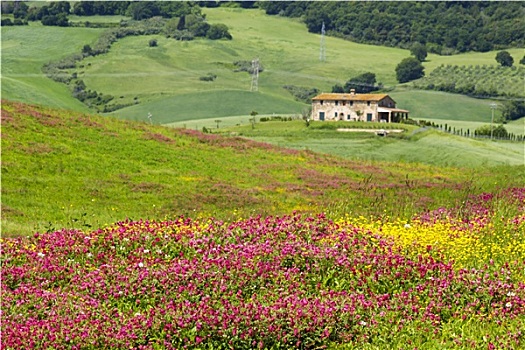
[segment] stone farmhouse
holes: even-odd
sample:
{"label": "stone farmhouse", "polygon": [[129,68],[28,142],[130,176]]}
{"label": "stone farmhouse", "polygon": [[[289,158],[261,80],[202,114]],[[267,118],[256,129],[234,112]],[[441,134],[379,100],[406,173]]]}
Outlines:
{"label": "stone farmhouse", "polygon": [[340,120],[351,121],[386,122],[399,122],[404,119],[408,118],[409,110],[398,109],[394,100],[386,94],[356,94],[354,89],[349,93],[324,93],[312,98],[312,110],[311,119],[321,121],[336,121]]}

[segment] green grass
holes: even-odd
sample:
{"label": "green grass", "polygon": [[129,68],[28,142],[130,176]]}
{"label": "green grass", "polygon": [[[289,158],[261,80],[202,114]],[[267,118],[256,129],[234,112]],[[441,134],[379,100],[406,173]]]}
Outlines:
{"label": "green grass", "polygon": [[[224,134],[233,133],[259,141],[271,143],[277,146],[317,152],[334,155],[354,160],[392,161],[406,163],[419,163],[445,167],[449,166],[475,168],[479,167],[503,165],[523,165],[525,158],[525,150],[522,142],[515,142],[482,140],[465,138],[430,129],[422,131],[413,126],[398,124],[398,128],[407,128],[406,132],[402,134],[391,133],[386,137],[379,137],[372,133],[345,133],[334,130],[320,129],[315,128],[322,122],[313,123],[308,129],[302,121],[272,122],[258,123],[254,130],[249,124],[221,129]],[[384,124],[367,123],[370,128],[383,128]],[[355,127],[355,123],[345,123],[350,128]],[[388,127],[396,128],[395,123]]]}
{"label": "green grass", "polygon": [[79,53],[84,44],[92,44],[102,31],[101,29],[83,28],[63,28],[47,26],[43,26],[37,23],[32,23],[28,26],[1,27],[2,43],[2,55],[1,59],[2,67],[2,97],[14,100],[88,112],[88,107],[72,97],[67,85],[57,83],[47,78],[42,72],[42,66],[49,61],[56,60],[73,53]]}
{"label": "green grass", "polygon": [[[423,64],[427,74],[439,66],[448,64],[453,65],[465,66],[474,65],[498,65],[495,59],[497,54],[500,50],[492,51],[482,53],[478,52],[470,52],[458,55],[445,56],[441,56],[433,54],[429,54],[426,60]],[[523,58],[524,53],[522,48],[510,48],[505,50],[514,58],[514,65],[519,65],[519,61]]]}
{"label": "green grass", "polygon": [[121,20],[128,20],[132,18],[130,17],[118,15],[103,16],[99,15],[89,16],[80,16],[72,15],[68,17],[69,21],[74,23],[78,22],[103,23],[120,23]]}
{"label": "green grass", "polygon": [[[407,90],[399,89],[389,93],[396,102],[398,106],[402,106],[410,111],[410,118],[419,119],[434,119],[464,121],[483,122],[490,122],[492,111],[489,104],[493,102],[502,103],[498,101],[476,99],[462,95],[435,91]],[[495,112],[495,118],[501,117],[501,111],[497,109]]]}
{"label": "green grass", "polygon": [[[305,25],[298,20],[265,15],[263,11],[231,8],[204,9],[209,23],[225,23],[229,28],[234,40],[211,41],[204,39],[182,42],[159,36],[128,37],[115,43],[108,54],[87,58],[76,71],[90,89],[115,96],[114,103],[123,104],[138,103],[112,114],[127,119],[144,121],[148,113],[152,113],[158,123],[174,123],[202,119],[212,119],[246,115],[254,110],[261,114],[299,114],[306,105],[295,101],[290,93],[283,89],[284,85],[315,87],[322,91],[330,91],[333,84],[342,84],[351,77],[367,71],[375,72],[378,81],[395,90],[391,92],[399,107],[409,109],[413,118],[430,119],[482,121],[487,117],[487,100],[470,99],[459,95],[432,93],[426,91],[406,90],[406,85],[398,86],[395,77],[395,67],[403,58],[411,56],[407,50],[358,44],[326,36],[326,62],[319,62],[320,35],[307,32]],[[28,27],[2,27],[2,97],[10,99],[87,112],[87,107],[71,97],[69,89],[42,76],[41,67],[45,63],[80,51],[84,44],[93,44],[103,29],[44,27],[34,22]],[[430,55],[424,64],[428,73],[441,64],[464,65],[494,65],[496,52],[444,56]],[[264,69],[259,78],[259,93],[248,95],[251,85],[251,76],[244,72],[234,72],[233,61],[250,60],[259,58]],[[105,21],[119,21],[121,16],[72,18],[76,20]],[[211,73],[217,76],[216,81],[208,82],[198,79]],[[509,49],[516,62],[520,59],[521,49]],[[158,47],[149,47],[148,42],[153,38],[158,40]]]}
{"label": "green grass", "polygon": [[[471,191],[473,179],[477,191],[494,189],[495,181],[509,185],[522,183],[522,167],[506,167],[499,169],[440,167],[419,164],[346,160],[342,158],[305,151],[293,151],[247,140],[200,133],[191,130],[176,129],[107,117],[94,116],[27,105],[3,100],[2,105],[2,207],[2,235],[18,235],[67,227],[86,229],[122,220],[144,218],[159,219],[181,215],[227,218],[257,214],[266,215],[289,213],[295,210],[305,212],[329,211],[341,215],[349,210],[366,215],[379,215],[388,209],[390,214],[401,216],[455,201],[462,190]],[[280,128],[294,137],[303,128],[300,122],[283,122]],[[302,145],[311,149],[315,142],[324,140],[327,130],[318,130],[322,134],[318,140],[310,139]],[[379,142],[374,139],[353,136],[356,143]],[[401,197],[409,201],[402,207],[391,205]],[[429,202],[412,201],[417,195],[432,198]],[[393,149],[402,143],[385,139]],[[346,140],[340,134],[339,143]],[[379,194],[383,200],[377,204]]]}
{"label": "green grass", "polygon": [[[152,101],[159,102],[159,110],[168,109],[177,110],[179,106],[177,99],[170,99],[165,96],[184,96],[199,92],[212,94],[218,91],[249,91],[251,87],[251,76],[244,72],[234,72],[233,61],[248,60],[258,57],[264,69],[259,78],[259,94],[266,96],[266,101],[276,100],[266,106],[255,104],[248,112],[255,109],[261,114],[282,113],[300,113],[304,105],[293,103],[293,97],[283,88],[284,84],[318,88],[322,91],[329,91],[334,84],[343,83],[352,76],[371,70],[377,74],[379,80],[386,84],[395,84],[395,63],[410,54],[405,50],[357,44],[334,38],[327,38],[327,62],[319,62],[319,35],[308,33],[304,24],[292,20],[264,15],[264,11],[217,8],[205,10],[209,23],[226,23],[234,39],[230,41],[195,40],[188,42],[181,42],[159,36],[143,37],[128,37],[116,43],[107,56],[90,58],[91,67],[84,70],[83,79],[90,88],[105,93],[110,93],[127,103],[137,96],[141,103]],[[123,109],[119,114],[142,115],[141,106],[136,106]],[[241,115],[247,112],[236,110],[235,105],[230,105],[231,110],[225,110],[221,116]],[[277,110],[272,105],[282,100],[290,101],[285,110]],[[198,80],[209,73],[217,75],[217,79],[211,83]],[[218,106],[210,103],[206,117],[211,117]],[[148,42],[150,38],[158,39],[158,47],[150,48]],[[159,114],[151,107],[151,113]]]}
{"label": "green grass", "polygon": [[210,118],[214,121],[225,116],[238,115],[244,115],[246,124],[252,111],[272,111],[277,114],[285,113],[294,110],[300,111],[306,105],[292,100],[255,92],[235,90],[216,90],[218,91],[198,92],[166,97],[138,105],[134,107],[116,111],[111,114],[120,118],[134,120],[148,121],[148,113],[152,114],[153,123],[166,124],[179,123]]}

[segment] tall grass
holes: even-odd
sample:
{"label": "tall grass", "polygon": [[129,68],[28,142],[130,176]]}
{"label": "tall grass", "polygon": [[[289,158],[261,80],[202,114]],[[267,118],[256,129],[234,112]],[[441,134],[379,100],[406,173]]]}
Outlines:
{"label": "tall grass", "polygon": [[[183,215],[229,218],[240,215],[245,217],[254,213],[265,215],[284,213],[322,211],[331,206],[345,211],[381,215],[385,207],[401,208],[399,214],[410,215],[413,211],[436,207],[452,201],[468,179],[475,178],[476,191],[492,189],[502,183],[521,183],[524,175],[519,167],[504,167],[500,169],[473,169],[425,165],[419,164],[348,160],[330,155],[313,153],[311,143],[303,143],[300,152],[240,138],[206,134],[190,129],[173,129],[141,122],[129,122],[107,117],[102,117],[2,101],[2,234],[7,235],[23,235],[36,231],[47,231],[64,227],[87,229],[130,218],[161,218]],[[297,123],[289,132],[293,135],[307,128]],[[372,140],[355,138],[356,144],[368,144]],[[405,198],[407,206],[397,205],[399,198]],[[393,149],[401,144],[387,138]],[[428,198],[408,204],[409,198]],[[295,122],[282,122],[283,127]]]}

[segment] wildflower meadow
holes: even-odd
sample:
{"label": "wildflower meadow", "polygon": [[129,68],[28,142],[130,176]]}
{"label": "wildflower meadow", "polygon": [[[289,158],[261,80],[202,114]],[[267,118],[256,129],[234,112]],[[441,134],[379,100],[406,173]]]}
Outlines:
{"label": "wildflower meadow", "polygon": [[472,196],[458,206],[420,213],[409,220],[385,217],[341,217],[333,220],[322,214],[293,213],[281,216],[254,216],[225,222],[213,218],[195,219],[184,217],[160,221],[122,221],[94,231],[62,230],[2,240],[1,343],[3,349],[316,349],[326,348],[357,349],[517,349],[525,347],[525,188],[510,188],[503,191]]}

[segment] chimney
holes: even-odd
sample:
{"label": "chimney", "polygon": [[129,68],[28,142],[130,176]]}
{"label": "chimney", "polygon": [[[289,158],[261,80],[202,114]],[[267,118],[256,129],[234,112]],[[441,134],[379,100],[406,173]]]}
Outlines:
{"label": "chimney", "polygon": [[350,93],[353,97],[355,94],[355,89],[351,89],[350,92]]}

